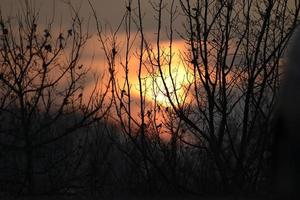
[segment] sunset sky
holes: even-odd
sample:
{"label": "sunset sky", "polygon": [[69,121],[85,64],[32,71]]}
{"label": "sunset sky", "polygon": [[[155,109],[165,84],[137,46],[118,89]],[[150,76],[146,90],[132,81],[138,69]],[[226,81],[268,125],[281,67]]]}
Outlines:
{"label": "sunset sky", "polygon": [[[63,0],[51,0],[47,1],[28,1],[33,2],[33,6],[39,11],[39,22],[41,27],[45,27],[53,18],[54,22],[52,26],[52,30],[66,30],[70,24],[72,11],[67,2],[70,2],[74,8],[79,10],[79,14],[92,37],[89,40],[83,52],[81,61],[84,65],[92,67],[92,73],[90,75],[88,82],[93,83],[94,79],[93,75],[94,75],[100,72],[101,74],[106,73],[103,69],[107,69],[106,62],[101,46],[96,35],[96,26],[94,17],[88,1],[78,0],[65,1]],[[110,32],[116,30],[126,12],[126,1],[118,0],[91,0],[98,17],[99,21],[109,35]],[[156,15],[151,5],[148,1],[142,1],[142,11],[145,20],[143,20],[144,29],[147,40],[155,45],[154,40],[157,27],[155,16]],[[185,48],[185,43],[180,39],[178,34],[174,34],[174,60],[179,68],[176,70],[178,75],[174,74],[178,79],[177,84],[187,84],[188,80],[183,80],[187,78],[184,74],[186,71],[180,58],[181,51]],[[15,16],[20,11],[21,11],[25,1],[13,0],[2,0],[0,6],[2,13],[8,16]],[[120,62],[115,64],[117,68],[124,60],[124,54],[123,54],[125,46],[125,29],[123,24],[119,30],[117,36],[117,45],[120,55],[118,60]],[[163,25],[161,38],[164,48],[168,48],[168,41],[166,31],[169,20],[169,14],[166,10],[162,15]],[[133,90],[138,85],[137,74],[137,64],[136,66],[137,59],[134,55],[130,57],[131,67],[130,78],[133,85]],[[158,102],[165,105],[167,101],[162,94],[158,94]],[[182,18],[178,15],[174,26],[177,31],[181,25],[180,21]],[[132,51],[132,55],[135,54],[138,49],[139,42],[137,38]],[[133,1],[132,7],[134,15],[137,14],[137,1]],[[135,23],[132,26],[132,37],[136,37],[137,33],[137,29]],[[120,78],[124,77],[124,74],[118,68],[116,74]],[[147,96],[148,100],[152,100],[151,96],[154,92],[152,89]],[[150,87],[151,83],[150,77],[146,81],[146,87]],[[171,80],[167,78],[168,85],[171,86]],[[161,81],[158,81],[160,88],[162,85]],[[166,3],[167,8],[171,6]],[[143,72],[148,73],[146,69]],[[154,71],[153,73],[158,73]]]}
{"label": "sunset sky", "polygon": [[[71,24],[72,10],[69,4],[70,2],[74,9],[79,11],[79,15],[83,22],[84,26],[91,36],[86,45],[80,61],[84,66],[91,67],[91,72],[88,76],[85,89],[89,93],[93,88],[95,76],[108,78],[109,74],[107,66],[107,61],[96,34],[96,24],[92,10],[87,0],[58,0],[36,1],[6,0],[1,0],[0,8],[3,15],[12,17],[17,15],[19,11],[24,10],[25,2],[31,2],[33,7],[39,12],[39,26],[44,27],[53,19],[52,30],[58,32],[67,30]],[[182,53],[186,53],[186,43],[180,38],[179,34],[184,33],[183,22],[184,18],[180,12],[176,15],[174,23],[174,30],[172,74],[176,80],[176,91],[179,96],[185,96],[184,91],[184,87],[190,85],[193,81],[192,73],[189,71],[187,63],[184,63],[186,59]],[[128,1],[122,0],[90,0],[96,12],[99,22],[103,28],[103,32],[110,39],[112,34],[116,30],[122,21],[127,9],[126,8]],[[148,74],[158,75],[157,69],[150,69],[148,65],[143,67],[144,87],[147,88],[146,100],[151,101],[155,96],[158,103],[164,106],[170,106],[167,99],[164,94],[163,84],[159,76],[153,85],[153,75],[151,78]],[[140,42],[137,27],[132,21],[131,32],[132,48],[130,54],[130,68],[129,76],[132,90],[133,98],[138,96],[138,81],[137,77],[138,71],[138,54]],[[157,25],[157,14],[149,1],[141,1],[142,5],[143,24],[147,42],[152,46],[155,52]],[[125,28],[123,23],[118,30],[116,37],[116,45],[118,53],[118,57],[116,61],[116,68],[117,84],[122,85],[125,77],[122,65],[125,61],[125,55],[126,35]],[[161,43],[163,52],[167,55],[169,51],[169,40],[167,35],[169,31],[170,16],[169,12],[171,1],[165,1],[162,17]],[[168,87],[172,88],[172,82],[169,75],[168,66],[163,66],[164,70],[166,83]],[[132,10],[133,19],[137,19],[137,1],[133,1]],[[173,7],[181,10],[178,0]],[[183,99],[178,102],[182,103]]]}
{"label": "sunset sky", "polygon": [[[30,2],[35,9],[39,12],[38,26],[41,27],[41,33],[53,18],[53,23],[51,27],[52,31],[56,33],[63,32],[70,28],[72,13],[72,8],[77,11],[83,22],[83,29],[89,33],[91,37],[88,40],[82,53],[80,64],[91,69],[87,77],[84,88],[85,92],[84,98],[88,99],[89,95],[94,87],[96,78],[103,82],[98,84],[103,88],[106,88],[109,77],[108,63],[101,45],[97,36],[96,22],[91,8],[87,0],[70,0],[29,1],[11,0],[2,0],[0,6],[3,15],[13,17],[17,15],[19,11],[24,11],[25,2]],[[191,63],[187,61],[189,52],[187,42],[180,38],[180,34],[186,34],[183,23],[185,19],[180,8],[179,1],[175,1],[174,9],[178,8],[178,12],[175,16],[173,41],[172,46],[172,63],[170,69],[167,63],[170,52],[168,35],[170,31],[170,13],[171,1],[165,1],[162,16],[161,38],[160,42],[161,48],[161,53],[164,58],[163,73],[163,77],[171,95],[171,99],[176,104],[191,103],[193,96],[193,89],[189,88],[195,83]],[[124,17],[127,11],[126,5],[129,1],[121,0],[90,0],[92,4],[97,16],[105,38],[108,51],[111,51],[112,34],[118,29],[115,39],[117,52],[115,67],[116,84],[119,89],[120,95],[125,82],[125,72],[124,68],[126,45],[126,31],[124,23]],[[138,69],[139,65],[138,59],[140,47],[140,34],[134,21],[137,20],[138,10],[137,1],[132,1],[132,12],[131,37],[130,42],[132,46],[129,53],[129,76],[131,92],[131,98],[133,114],[138,115],[139,107],[139,92]],[[146,58],[142,68],[143,94],[150,110],[151,105],[154,101],[161,106],[167,107],[171,107],[169,100],[166,96],[166,91],[161,77],[158,68],[150,65]],[[157,13],[153,7],[155,1],[141,1],[142,9],[144,31],[147,44],[152,51],[154,56],[157,52],[156,48],[157,24]],[[230,44],[228,56],[228,60],[230,60],[230,55],[234,50],[236,43]],[[231,70],[232,74],[228,74],[227,79],[235,81],[238,77],[231,78],[235,71]],[[211,66],[215,65],[215,58],[210,58]],[[149,52],[143,53],[147,57]],[[237,57],[235,62],[240,62]]]}
{"label": "sunset sky", "polygon": [[[39,13],[38,23],[41,33],[48,28],[48,24],[53,20],[51,27],[53,33],[65,32],[69,29],[72,22],[72,10],[70,6],[67,2],[70,2],[73,8],[79,12],[79,16],[83,21],[83,30],[89,32],[90,36],[83,50],[79,64],[91,69],[85,80],[83,101],[87,103],[95,86],[96,80],[98,78],[98,86],[103,90],[107,87],[110,76],[108,68],[108,63],[98,38],[95,19],[91,8],[87,0],[73,0],[69,1],[59,0],[49,0],[45,1],[29,1],[32,5]],[[186,42],[180,38],[178,33],[184,33],[182,22],[184,18],[178,11],[174,23],[174,31],[172,47],[172,63],[170,67],[165,59],[163,62],[165,63],[162,67],[165,83],[169,90],[172,101],[178,106],[192,102],[191,86],[193,85],[193,76],[189,64],[186,60],[187,53],[186,49],[187,47]],[[126,38],[126,33],[123,18],[127,10],[125,4],[129,1],[121,0],[91,0],[99,21],[103,29],[103,33],[108,39],[107,45],[111,39],[112,34],[118,27],[122,21],[122,23],[116,35],[116,47],[118,52],[115,65],[115,71],[116,83],[120,89],[118,93],[121,95],[123,86],[125,82],[125,72],[123,67],[125,62]],[[163,82],[158,69],[145,62],[142,68],[142,81],[143,93],[145,100],[145,112],[153,110],[155,106],[159,105],[164,110],[172,107],[167,97]],[[138,60],[140,44],[140,34],[135,23],[132,21],[131,30],[131,40],[132,46],[129,57],[129,74],[131,101],[131,114],[140,124],[140,105],[138,71],[139,64]],[[156,48],[157,24],[157,15],[149,1],[142,0],[143,23],[145,36],[148,44],[152,49],[155,55],[157,52]],[[169,30],[170,16],[169,12],[171,1],[166,1],[162,14],[161,47],[161,52],[166,58],[170,54],[168,33],[169,35]],[[1,0],[0,8],[4,16],[14,17],[20,14],[19,11],[24,11],[25,1],[15,0]],[[165,120],[162,112],[157,112],[153,118],[158,125]],[[137,1],[133,1],[132,8],[132,18],[137,19],[138,10]],[[116,109],[120,109],[119,103],[116,103]],[[174,8],[179,7],[177,0]],[[106,100],[110,101],[111,94]],[[170,137],[167,135],[162,138]]]}

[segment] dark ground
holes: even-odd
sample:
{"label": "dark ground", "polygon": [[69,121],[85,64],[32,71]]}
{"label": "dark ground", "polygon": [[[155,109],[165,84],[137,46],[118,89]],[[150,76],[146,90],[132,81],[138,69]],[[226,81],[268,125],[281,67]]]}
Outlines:
{"label": "dark ground", "polygon": [[20,200],[74,200],[72,199],[81,200],[272,200],[272,198],[264,197],[238,197],[230,196],[226,197],[216,196],[215,197],[211,196],[200,196],[194,197],[190,196],[186,197],[182,196],[166,197],[119,197],[104,197],[106,198],[100,197],[90,197],[70,196],[66,197],[54,196],[51,197],[47,196],[37,196],[35,197],[31,197],[11,198],[4,198],[3,200],[17,199]]}

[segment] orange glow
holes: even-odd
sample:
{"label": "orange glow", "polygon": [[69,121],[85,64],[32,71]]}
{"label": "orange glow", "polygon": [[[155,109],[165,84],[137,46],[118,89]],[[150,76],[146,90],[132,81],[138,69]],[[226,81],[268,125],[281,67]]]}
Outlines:
{"label": "orange glow", "polygon": [[[163,78],[160,76],[160,72],[158,70],[152,77],[148,77],[146,87],[149,90],[145,93],[148,100],[156,101],[159,104],[163,106],[170,106],[170,100],[176,104],[182,104],[186,97],[186,90],[187,86],[191,83],[191,75],[188,70],[181,65],[171,66],[171,72],[166,65],[162,70]],[[167,91],[170,93],[168,98]]]}
{"label": "orange glow", "polygon": [[148,101],[153,101],[161,105],[166,107],[170,106],[170,100],[176,105],[183,104],[188,97],[187,90],[188,86],[193,82],[193,78],[192,74],[184,62],[182,57],[181,50],[183,50],[185,45],[184,41],[179,40],[173,42],[172,46],[172,50],[171,63],[170,60],[170,50],[168,42],[162,42],[160,51],[162,52],[163,57],[162,55],[161,72],[158,67],[152,67],[148,72],[145,79],[146,97]]}

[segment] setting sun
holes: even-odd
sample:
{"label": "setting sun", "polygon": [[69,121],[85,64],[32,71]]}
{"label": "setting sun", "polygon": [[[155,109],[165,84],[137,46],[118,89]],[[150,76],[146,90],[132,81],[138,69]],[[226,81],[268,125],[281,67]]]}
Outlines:
{"label": "setting sun", "polygon": [[[146,81],[147,81],[146,86],[147,90],[146,97],[150,100],[155,101],[159,104],[165,106],[170,106],[170,100],[176,104],[182,104],[187,97],[187,89],[191,82],[191,75],[188,70],[181,65],[171,66],[173,69],[169,70],[168,65],[163,68],[163,78],[159,75],[159,71],[151,77],[148,77]],[[169,98],[168,96],[167,92],[169,94]]]}
{"label": "setting sun", "polygon": [[[170,106],[170,100],[176,105],[184,103],[188,98],[188,93],[189,87],[193,80],[192,74],[183,59],[181,50],[185,49],[185,44],[183,40],[178,40],[173,42],[172,53],[170,53],[171,50],[167,47],[168,43],[162,42],[161,47],[162,54],[164,55],[164,60],[161,64],[161,70],[157,67],[150,66],[146,65],[147,70],[144,75],[144,80],[145,94],[147,101],[153,101],[163,106]],[[170,59],[170,54],[172,54],[171,59],[171,64],[169,63]]]}

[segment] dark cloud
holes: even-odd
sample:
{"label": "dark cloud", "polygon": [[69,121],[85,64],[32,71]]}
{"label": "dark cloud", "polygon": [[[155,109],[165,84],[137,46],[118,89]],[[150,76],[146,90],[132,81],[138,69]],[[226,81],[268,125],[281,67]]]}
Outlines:
{"label": "dark cloud", "polygon": [[[45,23],[49,22],[53,15],[56,23],[61,23],[65,24],[70,22],[71,12],[71,7],[67,4],[68,0],[46,0],[48,1],[28,0],[25,1],[21,0],[1,0],[0,7],[4,15],[9,15],[13,16],[17,13],[20,12],[25,5],[25,2],[30,2],[40,13],[40,23]],[[102,24],[113,28],[111,29],[116,29],[120,23],[126,11],[126,6],[127,0],[90,0],[93,5]],[[157,14],[155,12],[149,0],[141,0],[143,16],[143,22],[145,30],[155,32],[157,25],[155,18]],[[91,29],[95,28],[91,9],[87,0],[71,0],[69,1],[73,6],[74,8],[80,10],[80,16],[86,20],[86,21],[90,20],[90,27]],[[167,9],[164,9],[162,18],[164,22],[165,26],[163,24],[163,30],[164,32],[169,20],[169,15]],[[137,1],[133,0],[132,11],[137,13]],[[170,7],[171,1],[166,1],[165,6]],[[178,29],[181,23],[175,23]],[[132,27],[135,27],[134,22]],[[154,0],[151,2],[155,2]]]}

